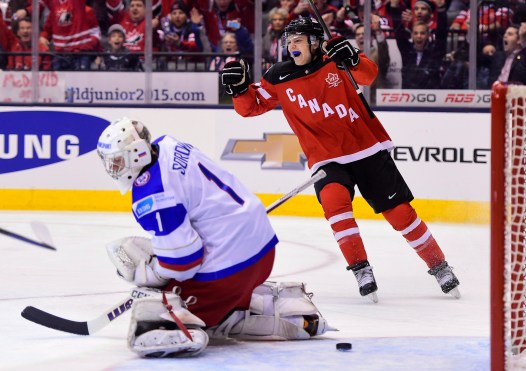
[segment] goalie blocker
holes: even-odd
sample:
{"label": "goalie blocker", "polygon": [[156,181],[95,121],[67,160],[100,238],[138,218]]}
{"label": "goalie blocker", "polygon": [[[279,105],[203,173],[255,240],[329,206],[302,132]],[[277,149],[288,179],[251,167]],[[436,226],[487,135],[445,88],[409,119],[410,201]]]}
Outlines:
{"label": "goalie blocker", "polygon": [[330,327],[311,300],[313,294],[305,292],[305,284],[297,282],[276,283],[268,281],[254,289],[249,311],[235,311],[219,325],[205,329],[205,323],[188,309],[196,299],[190,296],[186,301],[182,300],[177,291],[168,293],[154,289],[144,288],[134,288],[134,296],[141,297],[134,301],[128,337],[128,347],[142,357],[167,357],[196,356],[206,348],[209,338],[222,339],[229,337],[250,340],[305,340],[335,329]]}

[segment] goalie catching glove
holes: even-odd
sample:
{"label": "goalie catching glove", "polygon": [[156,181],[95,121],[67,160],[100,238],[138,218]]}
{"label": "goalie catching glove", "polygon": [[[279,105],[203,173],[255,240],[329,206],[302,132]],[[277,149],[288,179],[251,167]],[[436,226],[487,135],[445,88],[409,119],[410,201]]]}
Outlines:
{"label": "goalie catching glove", "polygon": [[328,55],[330,59],[341,65],[344,64],[349,67],[353,67],[357,66],[360,61],[359,50],[354,47],[350,42],[350,41],[341,36],[337,36],[332,38],[323,44],[323,51]]}
{"label": "goalie catching glove", "polygon": [[169,280],[159,276],[155,268],[158,263],[157,259],[153,253],[150,239],[143,237],[132,236],[134,237],[127,237],[111,242],[106,247],[108,255],[110,259],[117,269],[118,275],[127,281],[135,284],[138,286],[161,287],[167,284]]}
{"label": "goalie catching glove", "polygon": [[227,94],[235,96],[241,95],[247,91],[250,84],[249,66],[247,62],[242,59],[239,61],[233,61],[226,63],[223,69],[221,76],[221,82],[226,88]]}

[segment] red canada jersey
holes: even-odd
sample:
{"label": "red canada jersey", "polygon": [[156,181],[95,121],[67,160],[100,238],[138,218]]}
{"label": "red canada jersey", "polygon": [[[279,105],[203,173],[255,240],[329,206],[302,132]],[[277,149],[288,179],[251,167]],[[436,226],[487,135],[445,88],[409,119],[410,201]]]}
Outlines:
{"label": "red canada jersey", "polygon": [[[146,21],[144,18],[138,22],[134,22],[131,18],[123,0],[107,0],[106,5],[111,23],[114,24],[118,23],[125,29],[125,38],[124,45],[130,52],[144,52],[145,48],[146,30]],[[152,11],[153,15],[160,13],[161,7],[161,0],[152,0]],[[159,42],[157,29],[153,29],[153,43],[152,47],[153,51],[157,51]]]}
{"label": "red canada jersey", "polygon": [[[298,139],[312,172],[316,171],[319,167],[331,162],[348,163],[368,157],[382,150],[389,150],[394,147],[391,139],[381,123],[376,117],[371,118],[346,73],[326,57],[318,57],[308,65],[297,66],[291,61],[277,63],[266,72],[260,83],[251,84],[247,92],[233,99],[235,111],[245,117],[255,116],[265,113],[280,104],[287,121]],[[351,72],[357,84],[370,85],[376,77],[378,69],[375,63],[360,52],[360,63]]]}
{"label": "red canada jersey", "polygon": [[94,11],[91,7],[85,6],[83,2],[76,0],[44,0],[50,12],[39,36],[48,39],[52,39],[56,51],[66,52],[87,51],[98,50],[100,47],[100,28]]}

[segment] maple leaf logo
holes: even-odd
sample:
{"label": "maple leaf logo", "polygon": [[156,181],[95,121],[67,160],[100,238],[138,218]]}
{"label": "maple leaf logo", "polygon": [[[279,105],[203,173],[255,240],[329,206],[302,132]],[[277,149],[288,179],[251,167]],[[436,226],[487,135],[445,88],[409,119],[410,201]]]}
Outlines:
{"label": "maple leaf logo", "polygon": [[343,81],[339,78],[338,74],[328,73],[327,78],[324,80],[328,83],[329,87],[334,87],[339,86],[337,85]]}

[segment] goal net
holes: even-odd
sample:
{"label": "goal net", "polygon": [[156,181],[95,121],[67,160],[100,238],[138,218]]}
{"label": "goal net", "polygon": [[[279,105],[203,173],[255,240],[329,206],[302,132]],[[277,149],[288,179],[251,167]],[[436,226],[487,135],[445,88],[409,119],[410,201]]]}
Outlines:
{"label": "goal net", "polygon": [[506,370],[523,369],[526,365],[526,288],[525,282],[526,264],[525,238],[526,228],[526,135],[525,120],[526,86],[497,84],[493,85],[491,107],[492,152],[491,161],[491,370]]}

